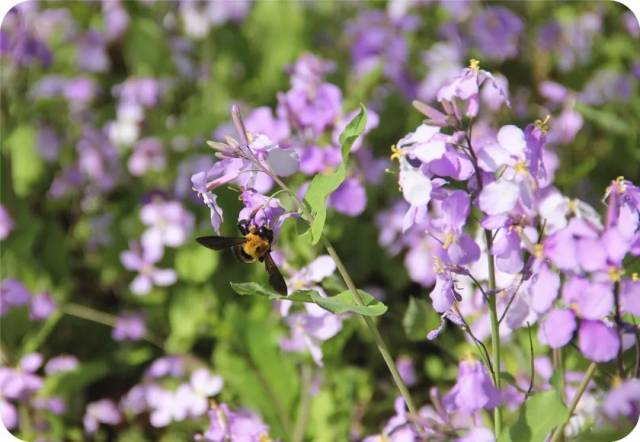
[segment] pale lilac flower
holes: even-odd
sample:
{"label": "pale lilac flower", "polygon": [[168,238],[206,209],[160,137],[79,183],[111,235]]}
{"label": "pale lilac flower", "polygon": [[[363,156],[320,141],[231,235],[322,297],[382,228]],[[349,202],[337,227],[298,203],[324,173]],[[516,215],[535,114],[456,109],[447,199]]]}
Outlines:
{"label": "pale lilac flower", "polygon": [[202,198],[204,203],[209,207],[211,224],[216,233],[220,234],[220,229],[223,219],[223,212],[217,203],[217,195],[208,190],[208,172],[198,172],[191,177],[191,181],[193,185],[193,189],[197,192],[198,196]]}
{"label": "pale lilac flower", "polygon": [[453,77],[460,72],[463,67],[462,60],[463,55],[459,45],[451,42],[439,42],[432,45],[429,50],[424,52],[422,58],[425,65],[429,67],[426,76],[418,86],[417,90],[417,94],[420,99],[426,101],[431,101],[435,99],[439,89],[443,86]]}
{"label": "pale lilac flower", "polygon": [[328,201],[331,207],[332,207],[338,212],[348,216],[358,216],[365,210],[367,203],[367,197],[365,189],[360,181],[356,178],[350,177],[345,180],[330,196]]}
{"label": "pale lilac flower", "polygon": [[135,143],[133,152],[127,163],[129,171],[136,176],[141,176],[150,171],[160,171],[164,170],[166,163],[164,149],[160,140],[156,138],[151,137],[139,140]]}
{"label": "pale lilac flower", "polygon": [[552,348],[559,348],[565,346],[572,338],[577,326],[575,315],[570,309],[552,309],[547,315],[541,324],[538,333],[538,339],[543,343],[547,344]]}
{"label": "pale lilac flower", "polygon": [[307,128],[313,130],[315,134],[320,134],[326,129],[332,127],[342,110],[342,93],[338,87],[329,83],[323,83],[312,89],[298,87],[290,90],[284,95],[280,106],[285,110],[289,120],[294,122],[295,126],[303,129]]}
{"label": "pale lilac flower", "polygon": [[48,375],[70,371],[76,369],[79,364],[78,360],[75,356],[71,355],[60,355],[50,359],[45,365],[44,368],[45,373]]}
{"label": "pale lilac flower", "polygon": [[484,56],[491,59],[502,60],[514,57],[518,52],[518,42],[520,34],[524,27],[522,20],[515,14],[505,7],[490,7],[485,7],[481,14],[475,17],[471,24],[472,30],[472,38],[476,46]]}
{"label": "pale lilac flower", "polygon": [[274,117],[271,108],[264,106],[256,108],[246,117],[245,121],[246,129],[252,134],[264,134],[275,143],[279,143],[287,139],[290,135],[290,129],[287,121],[279,115]]}
{"label": "pale lilac flower", "polygon": [[452,389],[444,398],[444,404],[448,412],[459,410],[467,414],[471,414],[484,408],[489,410],[500,404],[500,393],[495,387],[488,371],[480,361],[471,361],[462,360],[459,365],[458,380]]}
{"label": "pale lilac flower", "polygon": [[617,356],[618,350],[621,344],[616,330],[601,321],[587,320],[583,320],[580,325],[578,332],[578,336],[579,340],[578,345],[583,355],[594,362],[605,362],[613,359]]}
{"label": "pale lilac flower", "polygon": [[402,379],[406,385],[410,387],[416,384],[417,380],[416,374],[414,366],[412,359],[408,356],[402,356],[396,359],[396,365]]}
{"label": "pale lilac flower", "polygon": [[9,430],[17,428],[18,424],[18,413],[15,406],[10,402],[1,397],[0,398],[0,418],[2,422]]}
{"label": "pale lilac flower", "polygon": [[146,327],[144,317],[144,315],[133,313],[119,315],[116,319],[116,324],[112,331],[112,338],[118,341],[136,341],[142,339],[146,333]]}
{"label": "pale lilac flower", "polygon": [[176,356],[165,356],[155,360],[147,370],[146,374],[153,378],[160,378],[165,376],[180,377],[183,373],[183,360]]}
{"label": "pale lilac flower", "polygon": [[587,12],[581,15],[568,17],[561,22],[555,21],[551,21],[539,28],[539,35],[538,37],[541,48],[551,51],[555,56],[555,61],[562,72],[572,69],[575,65],[583,65],[588,61],[591,54],[591,48],[593,40],[597,34],[601,31],[602,19],[598,12]]}
{"label": "pale lilac flower", "polygon": [[102,2],[102,8],[103,18],[105,25],[105,36],[108,41],[113,41],[119,39],[124,33],[128,27],[129,23],[129,16],[125,8],[122,7],[120,0],[106,0]]}
{"label": "pale lilac flower", "polygon": [[310,352],[313,359],[319,366],[323,366],[322,356],[321,343],[336,335],[342,329],[342,321],[339,316],[329,312],[314,304],[305,303],[305,312],[299,312],[288,315],[286,321],[291,331],[291,336],[281,338],[280,342],[280,346],[283,350],[293,352],[304,352],[306,348]]}
{"label": "pale lilac flower", "polygon": [[29,315],[30,319],[40,321],[46,319],[56,310],[57,306],[56,302],[50,294],[46,292],[42,292],[33,296],[30,301],[30,311]]}
{"label": "pale lilac flower", "polygon": [[100,424],[115,425],[119,424],[121,420],[121,415],[115,403],[109,399],[103,399],[98,401],[89,403],[86,408],[84,417],[83,418],[83,424],[86,434],[94,434],[99,428]]}
{"label": "pale lilac flower", "polygon": [[194,218],[192,214],[186,210],[180,202],[176,201],[166,201],[156,197],[152,201],[144,205],[140,212],[140,216],[142,223],[149,227],[142,235],[142,242],[145,248],[149,249],[162,246],[177,247],[183,244],[193,228]]}
{"label": "pale lilac flower", "polygon": [[75,62],[80,69],[90,72],[103,72],[110,68],[110,60],[106,50],[105,42],[103,36],[99,33],[95,31],[90,31],[81,37],[77,47],[76,58]]}
{"label": "pale lilac flower", "polygon": [[28,289],[20,282],[14,279],[6,279],[1,281],[0,282],[0,316],[5,314],[13,308],[25,305],[29,302],[31,295]]}
{"label": "pale lilac flower", "polygon": [[0,240],[6,239],[13,230],[15,226],[14,222],[12,218],[4,206],[0,204]]}
{"label": "pale lilac flower", "polygon": [[231,411],[229,407],[225,404],[221,404],[213,407],[209,412],[209,426],[207,430],[204,434],[196,436],[196,440],[206,442],[223,442],[227,441],[248,442],[256,442],[264,440],[269,440],[268,435],[268,426],[264,424],[259,416],[247,410]]}
{"label": "pale lilac flower", "polygon": [[603,403],[603,411],[609,418],[614,419],[623,416],[630,418],[633,422],[637,421],[640,410],[640,379],[634,378],[622,381],[618,379],[614,380],[614,384],[612,388],[608,393]]}
{"label": "pale lilac flower", "polygon": [[143,244],[134,243],[130,243],[130,249],[120,254],[120,259],[125,268],[139,273],[130,285],[131,291],[137,295],[144,295],[150,292],[154,285],[161,286],[168,286],[174,284],[177,279],[177,275],[173,269],[159,269],[154,266],[162,258],[162,250],[157,247],[146,248]]}
{"label": "pale lilac flower", "polygon": [[179,13],[183,23],[184,32],[190,37],[194,39],[202,39],[206,37],[212,27],[221,25],[228,22],[240,22],[249,13],[252,3],[248,0],[200,2],[193,0],[185,0],[180,3],[179,8]]}
{"label": "pale lilac flower", "polygon": [[40,125],[38,132],[37,144],[39,151],[44,159],[49,162],[57,161],[62,142],[59,135],[54,129],[47,125]]}

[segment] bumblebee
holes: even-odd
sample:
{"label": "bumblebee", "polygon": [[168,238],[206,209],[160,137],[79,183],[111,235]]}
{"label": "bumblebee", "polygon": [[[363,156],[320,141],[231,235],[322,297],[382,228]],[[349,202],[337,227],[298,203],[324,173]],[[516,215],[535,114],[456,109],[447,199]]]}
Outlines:
{"label": "bumblebee", "polygon": [[211,236],[200,237],[196,238],[197,242],[206,247],[217,251],[227,249],[231,249],[239,260],[246,263],[264,262],[266,270],[269,276],[269,283],[277,292],[285,296],[288,294],[286,283],[280,271],[270,255],[271,247],[273,240],[273,231],[265,226],[259,227],[250,224],[248,220],[242,220],[238,223],[238,227],[243,237],[233,237]]}

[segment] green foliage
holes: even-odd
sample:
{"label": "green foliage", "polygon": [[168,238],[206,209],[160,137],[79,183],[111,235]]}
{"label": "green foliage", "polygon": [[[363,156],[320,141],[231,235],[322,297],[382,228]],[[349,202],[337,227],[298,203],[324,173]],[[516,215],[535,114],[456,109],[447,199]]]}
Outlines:
{"label": "green foliage", "polygon": [[210,278],[217,267],[219,262],[219,253],[213,253],[209,250],[197,244],[183,247],[176,252],[175,263],[176,271],[179,278],[187,282],[200,283],[206,282]]}
{"label": "green foliage", "polygon": [[312,302],[329,311],[337,314],[351,312],[366,316],[379,316],[384,314],[387,310],[387,306],[382,303],[366,292],[362,290],[358,291],[363,300],[363,306],[356,302],[352,293],[348,290],[340,293],[334,296],[324,297],[315,291],[297,291],[287,296],[283,296],[271,289],[254,282],[247,283],[231,283],[232,288],[240,295],[263,296],[271,300],[287,300],[295,302]]}
{"label": "green foliage", "polygon": [[406,335],[410,340],[419,341],[424,340],[429,330],[435,329],[438,325],[439,318],[437,314],[425,299],[411,297],[407,309],[403,318],[402,324]]}
{"label": "green foliage", "polygon": [[171,332],[167,341],[166,345],[169,351],[180,353],[190,350],[206,322],[209,312],[207,306],[216,300],[202,289],[193,287],[180,290],[172,295],[169,308],[169,321]]}
{"label": "green foliage", "polygon": [[36,184],[41,177],[44,169],[44,164],[41,156],[37,149],[36,140],[36,133],[33,127],[28,125],[23,125],[14,129],[8,138],[5,142],[11,153],[11,161],[14,192],[19,196],[26,196],[33,192],[33,185]]}
{"label": "green foliage", "polygon": [[355,141],[363,132],[365,128],[367,116],[365,107],[361,103],[359,113],[349,122],[340,136],[340,140],[342,156],[342,161],[336,170],[328,174],[319,174],[314,177],[305,195],[305,201],[308,203],[313,215],[313,219],[310,230],[313,244],[316,244],[320,240],[326,219],[326,200],[329,195],[338,188],[345,179],[349,154],[351,147]]}
{"label": "green foliage", "polygon": [[568,412],[561,398],[555,390],[535,394],[526,401],[521,410],[517,420],[511,427],[504,430],[497,441],[501,442],[543,442],[548,434],[565,420]]}

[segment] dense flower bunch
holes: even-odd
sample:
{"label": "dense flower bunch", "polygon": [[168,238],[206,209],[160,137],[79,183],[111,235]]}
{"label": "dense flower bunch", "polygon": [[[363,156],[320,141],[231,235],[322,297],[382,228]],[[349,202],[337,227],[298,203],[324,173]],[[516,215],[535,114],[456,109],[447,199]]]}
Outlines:
{"label": "dense flower bunch", "polygon": [[[443,86],[437,94],[443,112],[421,102],[414,104],[427,118],[424,123],[393,146],[391,157],[399,162],[398,182],[407,206],[402,206],[380,219],[384,229],[392,229],[379,238],[386,243],[393,236],[409,235],[408,243],[422,241],[427,244],[421,264],[431,267],[431,271],[413,272],[414,278],[428,285],[435,279],[435,285],[429,294],[434,310],[442,315],[442,324],[427,335],[428,339],[436,339],[448,321],[458,325],[467,333],[469,342],[479,344],[491,334],[493,340],[508,340],[518,329],[539,323],[538,340],[553,349],[561,349],[576,339],[578,348],[585,358],[600,363],[618,359],[620,376],[627,376],[623,364],[624,352],[634,346],[638,333],[636,324],[622,319],[625,315],[639,315],[640,285],[638,275],[625,270],[624,259],[640,255],[640,188],[621,177],[614,180],[603,195],[604,221],[594,208],[582,201],[566,197],[553,185],[552,154],[546,147],[549,117],[527,125],[524,130],[514,125],[504,125],[497,130],[485,129],[480,134],[474,133],[474,123],[480,112],[480,95],[483,88],[497,89],[505,104],[509,104],[508,96],[490,73],[480,69],[478,60],[471,60],[470,66]],[[492,409],[499,405],[520,404],[527,398],[519,390],[527,385],[509,385],[500,391],[497,379],[500,361],[494,353],[493,365],[485,366],[478,360],[461,362],[456,386],[441,400],[445,416],[455,411],[471,418],[482,409]],[[420,431],[427,428],[432,438],[446,438],[447,432],[468,428],[470,424],[449,419],[444,429],[426,420],[423,429],[414,429],[407,421],[405,430],[420,438]],[[611,417],[621,414],[637,418],[637,412],[625,406],[613,412],[609,400],[593,412]],[[383,431],[388,435],[397,430],[392,422],[405,414],[402,409]],[[389,226],[386,216],[398,216],[396,227]],[[639,396],[629,391],[629,399],[637,401]],[[409,253],[406,264],[411,267],[413,259]],[[478,438],[475,428],[467,437]],[[551,388],[548,384],[537,388],[541,391]],[[489,354],[481,354],[490,365]],[[494,440],[490,432],[484,438]],[[533,384],[526,395],[534,391]]]}
{"label": "dense flower bunch", "polygon": [[[638,108],[640,26],[633,14],[614,3],[568,4],[552,8],[477,0],[391,0],[387,2],[279,2],[181,0],[177,2],[102,0],[96,3],[31,1],[14,6],[0,26],[2,145],[0,149],[0,421],[23,440],[179,440],[260,442],[317,440],[418,441],[572,440],[585,437],[620,438],[638,421],[640,406],[640,260],[640,161],[635,120]],[[263,248],[247,255],[250,239]],[[199,240],[213,236],[213,252]]]}

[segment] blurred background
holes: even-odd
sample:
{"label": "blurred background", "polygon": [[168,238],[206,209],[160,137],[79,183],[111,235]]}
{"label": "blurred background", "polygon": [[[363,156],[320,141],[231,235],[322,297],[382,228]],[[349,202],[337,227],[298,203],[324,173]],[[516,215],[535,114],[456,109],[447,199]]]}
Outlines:
{"label": "blurred background", "polygon": [[[199,247],[192,238],[211,233],[209,211],[193,193],[189,176],[212,165],[214,158],[205,141],[229,134],[229,108],[237,102],[256,128],[276,129],[283,98],[306,66],[317,66],[321,80],[339,87],[342,120],[362,102],[378,116],[378,124],[368,132],[349,174],[365,192],[361,208],[350,210],[333,201],[326,229],[359,286],[385,299],[390,311],[379,321],[386,339],[405,365],[417,403],[428,403],[429,386],[451,384],[458,356],[468,348],[456,331],[428,343],[424,334],[439,323],[425,296],[433,283],[428,252],[419,240],[398,241],[397,213],[403,214],[395,177],[388,174],[390,147],[423,119],[410,103],[416,98],[434,105],[437,89],[475,58],[510,90],[511,109],[495,103],[494,97],[482,96],[486,112],[478,123],[479,132],[510,123],[522,126],[550,114],[549,151],[557,187],[566,195],[583,199],[601,211],[605,187],[618,176],[640,182],[640,93],[640,26],[626,7],[613,2],[362,1],[358,2],[246,1],[106,1],[99,2],[27,1],[11,10],[0,28],[1,94],[0,216],[2,299],[0,323],[3,366],[16,367],[24,356],[36,351],[47,361],[66,354],[77,360],[72,371],[34,370],[41,383],[17,399],[0,390],[3,407],[15,409],[15,432],[30,440],[84,440],[87,431],[100,440],[186,440],[206,427],[205,418],[176,419],[169,425],[156,425],[121,402],[136,384],[144,383],[154,362],[170,354],[180,360],[187,372],[202,364],[225,380],[216,400],[256,411],[269,426],[274,438],[290,432],[301,403],[308,403],[306,440],[345,440],[376,432],[393,412],[394,389],[384,365],[358,320],[343,320],[340,332],[323,343],[324,367],[318,367],[305,352],[285,352],[279,344],[290,328],[268,301],[240,298],[230,290],[229,281],[265,280],[263,269],[236,263],[230,254],[215,254]],[[160,215],[143,215],[141,210],[159,201],[175,203],[167,216],[178,226],[180,238],[165,248],[161,260],[145,264],[174,271],[175,281],[138,294],[131,284],[140,269],[125,265],[121,253],[131,250]],[[286,224],[280,239],[285,273],[291,274],[322,253]],[[87,430],[87,405],[106,398],[119,406],[117,422],[96,411],[105,425],[97,431]],[[222,232],[233,236],[240,203],[234,190],[219,191],[219,202],[226,212]],[[331,146],[336,128],[330,127],[312,141],[320,147]],[[51,396],[62,399],[63,409],[40,405]],[[314,171],[292,180],[301,186]],[[168,390],[180,380],[162,380]],[[324,286],[339,287],[332,276]],[[267,116],[254,113],[266,105]],[[311,389],[313,400],[303,397]]]}

